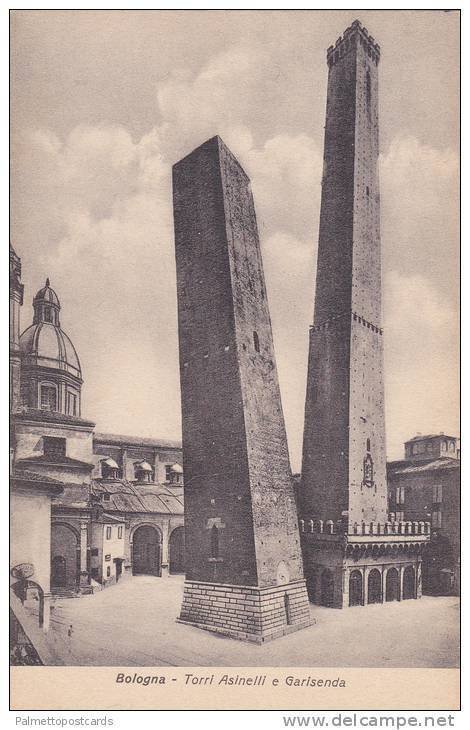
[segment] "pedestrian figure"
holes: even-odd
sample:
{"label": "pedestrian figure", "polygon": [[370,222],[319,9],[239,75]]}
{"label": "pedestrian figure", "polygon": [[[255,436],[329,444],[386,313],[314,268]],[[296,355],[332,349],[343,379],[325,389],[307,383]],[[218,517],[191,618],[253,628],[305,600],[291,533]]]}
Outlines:
{"label": "pedestrian figure", "polygon": [[67,631],[68,641],[68,651],[70,656],[72,656],[72,640],[73,630],[73,626],[71,623]]}

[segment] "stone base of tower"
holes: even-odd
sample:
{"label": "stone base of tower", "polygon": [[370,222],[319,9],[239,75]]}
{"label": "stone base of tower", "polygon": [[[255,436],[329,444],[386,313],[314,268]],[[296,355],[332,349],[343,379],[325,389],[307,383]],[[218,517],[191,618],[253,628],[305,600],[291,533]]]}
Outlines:
{"label": "stone base of tower", "polygon": [[178,621],[238,639],[258,643],[263,643],[309,626],[311,622],[309,604],[305,580],[296,581],[285,585],[264,588],[192,581],[185,581],[182,607]]}
{"label": "stone base of tower", "polygon": [[422,556],[429,540],[429,534],[419,533],[417,529],[416,534],[364,535],[334,534],[302,534],[305,573],[309,598],[312,603],[334,608],[340,608],[420,598],[422,593],[422,581],[421,574]]}

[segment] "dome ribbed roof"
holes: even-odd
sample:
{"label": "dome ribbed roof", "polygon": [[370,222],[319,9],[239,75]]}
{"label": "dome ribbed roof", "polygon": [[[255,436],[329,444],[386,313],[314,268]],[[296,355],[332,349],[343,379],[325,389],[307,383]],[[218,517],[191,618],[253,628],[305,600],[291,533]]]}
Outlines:
{"label": "dome ribbed roof", "polygon": [[[43,321],[32,325],[24,331],[20,338],[20,351],[25,358],[35,359],[36,365],[65,371],[81,379],[81,367],[77,353],[69,337],[57,326]],[[49,289],[55,296],[54,291]]]}
{"label": "dome ribbed roof", "polygon": [[52,304],[60,308],[60,303],[57,295],[55,291],[50,287],[50,282],[48,277],[46,280],[46,285],[41,289],[37,293],[34,298],[33,302],[36,303],[42,301],[47,303]]}

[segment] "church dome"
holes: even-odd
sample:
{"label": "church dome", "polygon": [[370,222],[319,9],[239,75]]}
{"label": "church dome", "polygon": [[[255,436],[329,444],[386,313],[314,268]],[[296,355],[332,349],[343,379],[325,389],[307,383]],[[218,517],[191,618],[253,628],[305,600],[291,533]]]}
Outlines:
{"label": "church dome", "polygon": [[81,379],[81,368],[78,356],[74,346],[67,334],[58,326],[47,322],[39,322],[32,325],[24,331],[20,338],[20,350],[23,356],[29,360],[34,359],[35,363],[39,366],[66,371],[78,378]]}
{"label": "church dome", "polygon": [[81,409],[81,395],[82,375],[80,363],[75,347],[68,336],[61,328],[59,318],[61,307],[58,297],[47,279],[44,287],[39,290],[33,300],[34,315],[33,324],[20,335],[19,346],[21,357],[21,399],[24,407],[59,413],[67,416],[80,417]]}

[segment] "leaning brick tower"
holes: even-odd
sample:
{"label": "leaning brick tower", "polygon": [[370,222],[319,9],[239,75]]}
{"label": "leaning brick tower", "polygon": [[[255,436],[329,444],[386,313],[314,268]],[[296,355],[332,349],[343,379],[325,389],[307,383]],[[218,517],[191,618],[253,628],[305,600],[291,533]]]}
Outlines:
{"label": "leaning brick tower", "polygon": [[[409,565],[414,577],[414,597],[420,593],[418,558],[413,558],[388,570],[388,557],[395,563],[409,542],[418,556],[424,541],[424,525],[405,537],[405,527],[388,520],[387,501],[383,368],[383,333],[381,319],[380,200],[378,173],[379,135],[378,112],[378,69],[381,49],[360,23],[356,20],[327,52],[328,82],[321,206],[314,319],[310,334],[300,505],[304,558],[310,596],[316,602],[337,606],[368,602],[368,575],[374,569],[371,591],[372,602],[387,599],[386,579],[397,581],[399,597],[403,592],[403,572]],[[385,558],[380,565],[373,567],[378,557]]]}
{"label": "leaning brick tower", "polygon": [[211,138],[173,167],[173,188],[179,331],[185,497],[186,577],[180,620],[243,639],[261,642],[309,625],[309,609],[302,564],[300,540],[261,257],[253,199],[248,176],[219,137]]}

